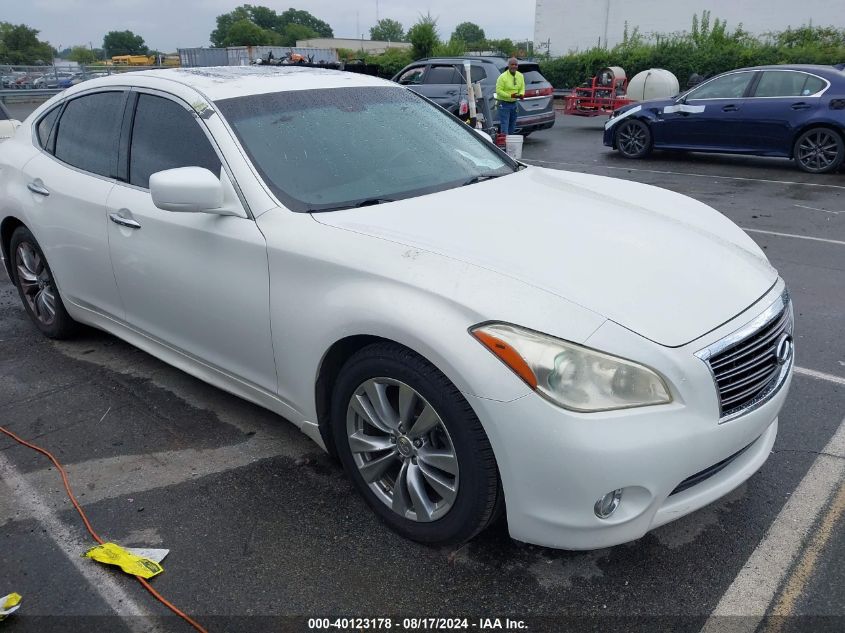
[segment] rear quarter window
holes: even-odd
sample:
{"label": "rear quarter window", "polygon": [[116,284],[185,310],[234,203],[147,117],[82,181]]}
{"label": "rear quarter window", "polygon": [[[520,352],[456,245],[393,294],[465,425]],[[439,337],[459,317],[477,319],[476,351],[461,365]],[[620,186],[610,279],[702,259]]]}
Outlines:
{"label": "rear quarter window", "polygon": [[50,136],[62,106],[57,106],[50,111],[40,119],[36,125],[36,133],[39,145],[46,150],[52,152],[52,148],[49,146]]}

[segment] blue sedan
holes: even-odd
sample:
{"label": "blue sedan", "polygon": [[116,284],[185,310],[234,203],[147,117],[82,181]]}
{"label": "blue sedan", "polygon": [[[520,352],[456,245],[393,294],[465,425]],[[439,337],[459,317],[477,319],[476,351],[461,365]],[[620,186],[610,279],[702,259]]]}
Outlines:
{"label": "blue sedan", "polygon": [[617,150],[626,158],[644,158],[654,149],[731,153],[793,158],[801,169],[813,173],[834,172],[845,160],[845,71],[842,66],[789,65],[740,69],[719,75],[676,97],[630,104],[615,111],[605,125],[604,144]]}

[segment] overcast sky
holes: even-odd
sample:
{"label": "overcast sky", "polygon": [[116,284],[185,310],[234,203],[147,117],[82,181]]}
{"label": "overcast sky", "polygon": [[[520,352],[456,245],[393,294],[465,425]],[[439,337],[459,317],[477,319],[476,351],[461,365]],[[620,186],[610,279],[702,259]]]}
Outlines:
{"label": "overcast sky", "polygon": [[[248,1],[226,0],[1,0],[0,20],[16,24],[23,23],[40,31],[40,38],[60,49],[79,44],[101,46],[104,34],[112,30],[130,30],[142,36],[149,47],[167,52],[180,48],[209,45],[209,35],[214,28],[216,15],[227,12]],[[482,0],[475,3],[450,0],[319,0],[252,0],[249,4],[266,6],[280,13],[289,8],[304,9],[330,24],[336,37],[369,37],[369,27],[375,25],[377,10],[380,18],[388,17],[400,21],[406,30],[417,20],[420,13],[428,11],[437,19],[441,39],[447,39],[457,24],[468,20],[478,24],[489,38],[533,39],[535,0]]]}

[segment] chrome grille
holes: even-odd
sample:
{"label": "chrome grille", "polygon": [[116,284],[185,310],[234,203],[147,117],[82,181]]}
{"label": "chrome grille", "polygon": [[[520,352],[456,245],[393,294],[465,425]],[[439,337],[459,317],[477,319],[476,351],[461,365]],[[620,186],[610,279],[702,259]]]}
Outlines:
{"label": "chrome grille", "polygon": [[788,294],[785,293],[760,316],[744,327],[699,353],[700,357],[708,363],[714,378],[719,396],[721,421],[725,421],[758,406],[770,398],[784,381],[792,364],[792,312]]}

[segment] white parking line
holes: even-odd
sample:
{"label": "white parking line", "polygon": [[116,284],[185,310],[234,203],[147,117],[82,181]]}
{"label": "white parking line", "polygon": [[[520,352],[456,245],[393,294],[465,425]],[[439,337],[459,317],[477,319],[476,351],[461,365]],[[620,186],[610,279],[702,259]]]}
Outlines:
{"label": "white parking line", "polygon": [[826,381],[835,383],[836,384],[845,385],[845,378],[835,375],[821,372],[807,368],[799,367],[795,366],[794,371],[795,373]]}
{"label": "white parking line", "polygon": [[842,213],[841,211],[834,211],[798,204],[794,204],[795,207],[807,210],[810,210],[822,212],[835,215]]}
{"label": "white parking line", "polygon": [[686,172],[681,172],[666,170],[655,170],[627,167],[619,167],[600,164],[591,165],[588,163],[582,163],[555,161],[547,161],[539,159],[531,159],[521,158],[523,162],[553,165],[560,165],[590,167],[594,166],[611,170],[619,170],[637,172],[686,176],[704,178],[710,178],[757,182],[784,185],[796,185],[840,189],[845,190],[845,186],[820,183],[813,183],[794,181],[777,180],[707,174],[703,174]]}
{"label": "white parking line", "polygon": [[790,569],[799,557],[814,525],[845,480],[845,419],[835,433],[792,494],[763,539],[753,552],[710,616],[702,629],[702,633],[721,633],[729,629],[733,633],[753,633],[765,615]]}
{"label": "white parking line", "polygon": [[[151,631],[151,624],[147,618],[153,614],[134,600],[125,590],[122,584],[115,579],[112,573],[88,559],[80,557],[82,553],[95,544],[93,540],[84,540],[67,526],[47,502],[26,480],[5,455],[0,454],[0,475],[13,494],[18,508],[30,518],[37,520],[46,533],[69,562],[89,584],[91,590],[100,596],[107,605],[117,614],[123,617],[124,624],[133,631],[140,633]],[[133,578],[126,577],[125,583],[135,582]],[[4,580],[11,581],[11,577],[7,573]],[[55,471],[51,469],[54,478],[59,477]],[[29,609],[29,615],[38,615]],[[73,582],[69,577],[66,582]]]}
{"label": "white parking line", "polygon": [[743,227],[740,227],[746,232],[770,235],[781,237],[785,237],[822,242],[845,246],[845,241],[834,240],[830,239],[784,233],[768,231]]}

